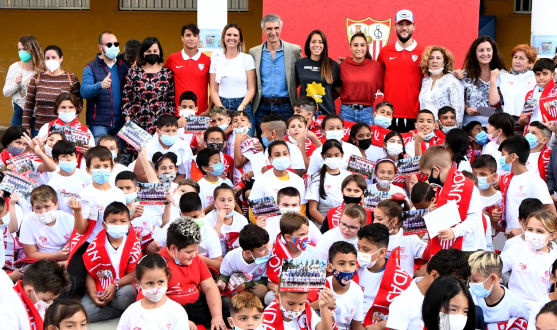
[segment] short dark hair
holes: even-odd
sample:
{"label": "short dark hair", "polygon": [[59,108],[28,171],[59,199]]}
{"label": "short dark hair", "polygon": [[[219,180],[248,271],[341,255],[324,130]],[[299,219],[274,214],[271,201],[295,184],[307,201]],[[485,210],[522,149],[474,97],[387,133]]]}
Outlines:
{"label": "short dark hair", "polygon": [[300,107],[309,112],[314,113],[315,113],[317,109],[317,105],[315,101],[312,97],[308,96],[303,96],[305,97],[300,97],[295,100],[293,104],[293,107]]}
{"label": "short dark hair", "polygon": [[533,68],[533,72],[540,72],[546,69],[553,73],[555,70],[555,64],[551,59],[547,58],[540,58],[534,63]]}
{"label": "short dark hair", "polygon": [[137,59],[137,65],[141,66],[146,64],[144,53],[152,47],[152,45],[157,44],[159,49],[159,56],[158,63],[163,63],[164,61],[163,49],[159,41],[156,37],[148,37],[143,40],[143,41],[140,48],[139,55]]}
{"label": "short dark hair", "polygon": [[211,157],[215,155],[219,155],[221,153],[217,150],[208,148],[205,148],[198,152],[196,160],[197,166],[204,175],[206,174],[206,171],[201,168],[204,166],[209,167],[209,162]]}
{"label": "short dark hair", "polygon": [[42,259],[33,263],[27,267],[23,275],[22,282],[23,286],[32,285],[36,293],[45,293],[49,292],[58,295],[67,291],[70,286],[70,280],[64,266],[60,265],[55,261],[47,259]]}
{"label": "short dark hair", "polygon": [[248,119],[250,118],[247,112],[243,111],[234,111],[230,117],[232,122],[235,117],[244,117]]}
{"label": "short dark hair", "polygon": [[423,109],[419,111],[416,117],[416,121],[417,119],[420,115],[421,114],[428,114],[432,116],[435,121],[435,115],[432,113],[433,112],[427,109]]}
{"label": "short dark hair", "polygon": [[449,106],[443,106],[445,107],[441,107],[438,112],[438,117],[445,114],[449,112],[451,112],[456,115],[456,112],[454,108]]}
{"label": "short dark hair", "polygon": [[384,225],[380,223],[373,223],[362,226],[358,232],[357,235],[359,239],[366,239],[375,245],[379,248],[387,248],[389,241],[389,232],[388,228]]}
{"label": "short dark hair", "polygon": [[138,262],[135,269],[136,273],[136,278],[141,282],[142,277],[147,270],[154,269],[163,269],[165,272],[167,277],[170,279],[171,275],[166,261],[160,254],[156,253],[150,253],[141,258]]}
{"label": "short dark hair", "polygon": [[424,182],[418,182],[412,187],[411,194],[411,199],[412,203],[419,203],[426,200],[431,201],[435,196],[435,190],[431,188],[431,187],[428,183]]}
{"label": "short dark hair", "polygon": [[466,253],[457,249],[442,249],[432,257],[427,266],[427,273],[431,273],[434,269],[440,276],[447,275],[455,276],[463,280],[467,280],[471,275],[471,271]]}
{"label": "short dark hair", "polygon": [[329,253],[329,263],[332,263],[335,256],[339,253],[345,254],[349,254],[351,253],[355,255],[357,255],[357,251],[353,244],[343,241],[338,241],[334,243],[330,246]]}
{"label": "short dark hair", "polygon": [[220,193],[224,191],[228,191],[232,193],[233,197],[235,195],[232,187],[225,183],[222,183],[222,184],[218,186],[214,189],[213,194],[214,200],[216,200]]}
{"label": "short dark hair", "polygon": [[535,198],[527,198],[523,200],[522,201],[519,207],[519,219],[523,219],[526,220],[530,215],[531,214],[537,211],[541,211],[544,210],[544,205],[539,199]]}
{"label": "short dark hair", "polygon": [[156,127],[160,129],[165,126],[172,127],[176,126],[177,128],[178,126],[178,121],[175,116],[171,115],[162,115],[157,119],[156,123]]}
{"label": "short dark hair", "polygon": [[542,139],[547,137],[548,139],[551,138],[552,132],[549,128],[540,122],[538,121],[533,121],[529,123],[529,127],[534,127],[540,130],[543,136]]}
{"label": "short dark hair", "polygon": [[508,113],[500,112],[502,113],[495,113],[490,116],[488,120],[488,123],[497,129],[501,129],[505,135],[505,136],[509,137],[514,134],[515,122],[514,118]]}
{"label": "short dark hair", "polygon": [[141,47],[141,42],[138,40],[134,39],[130,39],[125,43],[124,48],[124,56],[127,61],[132,62],[137,60]]}
{"label": "short dark hair", "polygon": [[179,102],[180,103],[185,100],[192,100],[197,107],[197,98],[196,94],[192,91],[185,91],[180,95]]}
{"label": "short dark hair", "polygon": [[68,141],[60,140],[56,142],[56,143],[52,149],[52,157],[54,160],[58,160],[59,156],[62,155],[71,155],[73,154],[77,156],[77,151],[75,145]]}
{"label": "short dark hair", "polygon": [[515,135],[509,137],[502,142],[498,150],[502,152],[504,150],[509,154],[507,155],[516,154],[520,163],[524,165],[528,162],[527,161],[530,154],[530,149],[529,144],[523,136]]}
{"label": "short dark hair", "polygon": [[470,136],[472,132],[475,126],[476,127],[478,125],[482,126],[480,122],[476,121],[471,121],[462,128],[466,131]]}
{"label": "short dark hair", "polygon": [[61,322],[65,319],[71,318],[72,316],[81,311],[86,316],[86,311],[79,301],[75,299],[57,298],[53,302],[47,309],[44,317],[44,321],[43,325],[44,329],[48,329],[48,326],[52,325],[59,329],[61,328]]}
{"label": "short dark hair", "polygon": [[180,250],[190,245],[195,244],[199,244],[201,241],[200,227],[189,217],[180,217],[170,224],[167,231],[167,245],[168,250],[173,245],[177,247],[179,251]]}
{"label": "short dark hair", "polygon": [[189,24],[184,25],[181,30],[181,36],[183,36],[186,30],[190,30],[194,35],[194,36],[198,36],[200,32],[200,31],[196,24],[192,23],[187,23]]}
{"label": "short dark hair", "polygon": [[199,194],[193,192],[189,192],[182,195],[179,202],[179,206],[181,213],[185,213],[202,210],[203,209],[201,201]]}
{"label": "short dark hair", "polygon": [[126,171],[119,172],[115,178],[115,183],[122,180],[131,180],[136,186],[137,184],[137,178],[136,174],[131,171]]}
{"label": "short dark hair", "polygon": [[281,199],[283,196],[296,197],[301,198],[300,193],[296,188],[292,187],[288,186],[290,187],[285,187],[280,189],[277,194],[277,204],[279,204]]}
{"label": "short dark hair", "polygon": [[266,245],[269,241],[269,236],[268,232],[264,229],[254,224],[248,224],[241,229],[239,235],[239,244],[242,250],[252,250],[256,248],[260,248],[261,246]]}
{"label": "short dark hair", "polygon": [[493,156],[487,154],[476,157],[471,165],[473,169],[485,168],[489,169],[491,173],[496,173],[497,171],[497,162]]}
{"label": "short dark hair", "polygon": [[156,169],[157,171],[160,164],[164,159],[168,159],[176,166],[178,159],[177,155],[173,152],[168,152],[164,154],[161,153],[163,152],[157,152],[153,155],[152,159],[152,163],[154,164],[155,171]]}
{"label": "short dark hair", "polygon": [[112,157],[112,154],[109,149],[103,146],[96,146],[92,148],[91,148],[85,153],[86,167],[89,168],[91,167],[91,163],[93,158],[99,158],[100,161],[110,161],[112,167],[114,165]]}
{"label": "short dark hair", "polygon": [[129,210],[126,205],[120,202],[115,201],[111,203],[105,208],[103,216],[103,219],[106,219],[108,215],[113,214],[119,215],[123,213],[127,215],[128,220],[130,220],[130,215]]}
{"label": "short dark hair", "polygon": [[288,146],[285,141],[279,140],[274,140],[268,147],[268,154],[270,158],[271,156],[272,150],[277,146],[282,145],[286,147],[289,151]]}
{"label": "short dark hair", "polygon": [[60,58],[64,56],[63,55],[61,48],[55,45],[48,45],[44,50],[44,54],[46,54],[46,52],[50,50],[54,50]]}
{"label": "short dark hair", "polygon": [[6,148],[14,141],[19,139],[23,136],[23,132],[29,135],[30,133],[20,125],[13,125],[15,126],[10,126],[5,132],[1,139],[0,138],[0,142],[4,148]]}
{"label": "short dark hair", "polygon": [[451,160],[457,162],[458,165],[460,162],[466,160],[466,158],[469,142],[469,136],[467,132],[462,129],[456,128],[451,130],[446,134],[445,141],[445,146],[449,146],[453,152],[453,156]]}
{"label": "short dark hair", "polygon": [[285,123],[286,123],[286,119],[281,115],[275,112],[274,112],[264,116],[261,121],[261,123],[264,123],[277,121],[281,121]]}
{"label": "short dark hair", "polygon": [[[551,314],[555,317],[557,317],[557,301],[553,300],[544,305],[536,316],[534,322],[537,322],[539,315],[546,314]],[[533,321],[528,320],[531,322]]]}
{"label": "short dark hair", "polygon": [[324,117],[321,123],[321,126],[323,131],[325,130],[326,122],[327,122],[331,120],[335,120],[336,119],[341,121],[343,128],[344,126],[344,120],[339,116],[335,113],[330,113]]}
{"label": "short dark hair", "polygon": [[204,141],[207,141],[209,135],[214,132],[218,132],[218,133],[222,134],[223,139],[226,143],[226,134],[224,131],[224,130],[217,126],[211,126],[205,131],[204,136]]}

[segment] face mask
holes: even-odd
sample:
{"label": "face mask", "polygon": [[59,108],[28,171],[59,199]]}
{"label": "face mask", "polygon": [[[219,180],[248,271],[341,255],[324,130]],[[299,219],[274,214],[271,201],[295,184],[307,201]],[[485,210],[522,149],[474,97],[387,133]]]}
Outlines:
{"label": "face mask", "polygon": [[133,202],[137,199],[137,192],[135,192],[131,193],[125,194],[126,204],[129,204]]}
{"label": "face mask", "polygon": [[[395,228],[394,227],[391,229],[389,229],[389,234],[393,234],[391,233],[393,232]],[[387,229],[393,220],[392,218],[387,225]],[[389,241],[389,243],[391,239],[390,237]]]}
{"label": "face mask", "polygon": [[0,224],[0,229],[2,229],[6,228],[9,224],[11,220],[11,218],[9,212],[7,212],[5,216],[1,218],[2,222],[2,224]]}
{"label": "face mask", "polygon": [[352,197],[344,195],[343,196],[344,203],[347,205],[350,204],[359,204],[362,200],[362,196],[358,197]]}
{"label": "face mask", "polygon": [[509,172],[512,170],[512,162],[507,164],[505,159],[513,154],[506,156],[501,156],[499,159],[499,163],[501,167],[504,171]]}
{"label": "face mask", "polygon": [[492,290],[493,286],[494,285],[491,286],[489,290],[485,289],[484,285],[489,279],[489,278],[484,281],[485,282],[479,283],[471,283],[469,284],[470,288],[470,292],[479,298],[485,298],[489,296]]}
{"label": "face mask", "polygon": [[76,112],[59,112],[58,118],[61,120],[65,123],[71,123],[76,117]]}
{"label": "face mask", "polygon": [[453,129],[457,128],[457,126],[443,126],[442,129],[442,131],[446,134]]}
{"label": "face mask", "polygon": [[379,258],[378,257],[375,261],[371,261],[373,255],[374,255],[381,251],[383,249],[379,249],[374,253],[370,254],[361,252],[357,252],[357,260],[360,266],[362,267],[366,267],[369,269],[375,266]]}
{"label": "face mask", "polygon": [[48,70],[53,73],[54,72],[59,68],[61,63],[57,60],[47,60],[46,62],[45,60],[45,65]]}
{"label": "face mask", "polygon": [[353,277],[355,276],[356,272],[357,271],[351,272],[342,272],[338,271],[335,269],[332,274],[334,274],[333,275],[341,286],[345,286],[349,284]]}
{"label": "face mask", "polygon": [[524,231],[525,239],[525,240],[529,248],[536,251],[541,249],[545,246],[547,245],[546,239],[550,234],[547,235],[534,233],[527,231],[525,233]]}
{"label": "face mask", "polygon": [[141,288],[143,296],[151,301],[156,303],[158,302],[164,297],[168,287],[166,286],[164,287],[158,287],[149,289],[145,289]]}
{"label": "face mask", "polygon": [[108,234],[115,239],[118,239],[122,237],[127,234],[129,230],[129,226],[127,225],[108,225],[105,221],[107,235]]}
{"label": "face mask", "polygon": [[481,145],[485,145],[488,141],[489,140],[488,136],[486,132],[482,130],[481,132],[476,135],[474,139],[477,143]]}
{"label": "face mask", "polygon": [[114,160],[118,159],[117,158],[117,152],[115,150],[111,150],[112,158]]}
{"label": "face mask", "polygon": [[230,213],[225,216],[225,218],[229,218],[234,216],[236,213],[235,209],[234,211],[233,209]]}
{"label": "face mask", "polygon": [[268,136],[274,132],[274,130],[272,131],[268,134],[267,135],[262,137],[262,141],[263,145],[267,148],[273,141],[268,141]]}
{"label": "face mask", "polygon": [[326,165],[329,169],[334,170],[338,169],[342,160],[342,158],[326,158],[324,161],[324,165]]}
{"label": "face mask", "polygon": [[327,140],[335,139],[336,140],[340,142],[344,136],[343,130],[336,130],[334,131],[325,131],[325,133]]}
{"label": "face mask", "polygon": [[46,144],[44,145],[45,153],[48,157],[52,158],[52,149],[54,149],[47,144]]}
{"label": "face mask", "polygon": [[403,151],[403,147],[401,144],[395,143],[387,143],[386,148],[387,153],[389,156],[394,157],[400,155]]}
{"label": "face mask", "polygon": [[179,206],[180,200],[182,195],[181,195],[177,193],[176,192],[173,196],[173,203],[175,207],[179,208]]}
{"label": "face mask", "polygon": [[175,172],[170,172],[168,173],[163,173],[159,174],[159,179],[160,179],[162,183],[169,183],[174,181],[177,175],[177,173]]}
{"label": "face mask", "polygon": [[73,171],[77,166],[77,160],[73,160],[71,161],[59,161],[59,162],[58,166],[64,171],[69,173]]}
{"label": "face mask", "polygon": [[478,181],[478,189],[483,190],[487,190],[491,186],[492,182],[488,183],[486,179],[494,175],[495,173],[487,177],[477,177]]}
{"label": "face mask", "polygon": [[367,139],[358,140],[358,147],[363,150],[368,150],[371,145],[371,138]]}
{"label": "face mask", "polygon": [[272,166],[276,169],[280,171],[281,171],[285,170],[290,167],[291,163],[291,161],[289,157],[280,157],[272,160]]}
{"label": "face mask", "polygon": [[532,133],[528,133],[525,135],[525,139],[528,141],[530,148],[531,149],[535,148],[539,143],[539,142],[536,136],[535,137]]}
{"label": "face mask", "polygon": [[219,176],[224,173],[225,168],[223,163],[218,163],[212,166],[213,170],[212,173],[210,170],[209,173],[210,173],[214,176]]}
{"label": "face mask", "polygon": [[180,110],[179,113],[180,117],[185,118],[196,115],[196,111],[187,109],[189,110]]}
{"label": "face mask", "polygon": [[267,255],[263,257],[257,258],[255,258],[251,252],[251,251],[248,250],[248,251],[256,264],[260,264],[267,263],[270,257]]}
{"label": "face mask", "polygon": [[222,129],[223,131],[227,129],[229,126],[226,122],[225,124],[218,125],[218,127]]}
{"label": "face mask", "polygon": [[456,314],[446,314],[442,312],[439,313],[440,320],[439,329],[442,330],[463,330],[466,325],[467,321],[467,317],[466,315]]}
{"label": "face mask", "polygon": [[494,135],[495,133],[491,134],[487,134],[487,137],[489,141],[494,142],[497,140],[498,136],[496,137],[494,137]]}
{"label": "face mask", "polygon": [[300,208],[299,207],[296,207],[292,208],[279,208],[281,215],[288,213],[298,213],[300,212]]}
{"label": "face mask", "polygon": [[246,127],[235,128],[234,130],[234,134],[241,135],[243,135],[248,132],[249,128],[249,127],[246,126]]}
{"label": "face mask", "polygon": [[428,70],[431,74],[432,75],[439,75],[443,73],[444,67],[441,68],[436,70],[428,69]]}
{"label": "face mask", "polygon": [[53,210],[43,213],[40,214],[34,213],[34,217],[40,222],[44,225],[48,225],[49,224],[56,219],[57,211],[58,210],[54,209]]}
{"label": "face mask", "polygon": [[435,136],[435,133],[433,132],[431,132],[425,136],[424,140],[427,141],[428,141]]}
{"label": "face mask", "polygon": [[111,46],[113,47],[107,48],[109,47],[104,47],[105,56],[110,59],[115,59],[118,55],[120,51],[119,47]]}
{"label": "face mask", "polygon": [[431,172],[428,178],[428,181],[430,185],[434,185],[436,186],[443,187],[444,184],[441,182],[440,175],[440,170],[438,175],[435,179],[433,176],[433,167],[431,171]]}
{"label": "face mask", "polygon": [[153,65],[159,62],[160,60],[160,56],[157,54],[149,54],[144,56],[146,62],[152,65]]}
{"label": "face mask", "polygon": [[381,188],[385,189],[389,187],[391,185],[392,181],[393,180],[384,180],[376,178],[377,183]]}
{"label": "face mask", "polygon": [[14,145],[9,145],[8,148],[9,153],[13,156],[17,156],[24,152],[25,150],[25,148],[21,148],[13,146]]}
{"label": "face mask", "polygon": [[286,318],[292,320],[296,319],[302,315],[305,311],[305,308],[300,311],[295,312],[293,311],[289,311],[284,308],[281,302],[281,299],[279,295],[279,305],[282,315]]}
{"label": "face mask", "polygon": [[167,146],[171,146],[177,141],[178,137],[178,135],[172,135],[174,136],[166,135],[161,133],[160,140],[163,144]]}
{"label": "face mask", "polygon": [[224,148],[224,143],[208,143],[207,146],[207,148],[219,151],[219,152],[223,150]]}
{"label": "face mask", "polygon": [[107,182],[109,179],[111,173],[110,170],[104,169],[94,169],[96,170],[91,170],[92,174],[92,178],[94,182],[101,185]]}
{"label": "face mask", "polygon": [[379,126],[385,129],[386,129],[391,125],[392,121],[387,117],[380,115],[376,115],[376,118],[375,116],[374,121],[375,125]]}
{"label": "face mask", "polygon": [[298,250],[303,251],[304,251],[308,248],[307,247],[309,241],[309,237],[308,236],[304,236],[302,237],[293,237],[293,239],[292,243],[296,246]]}
{"label": "face mask", "polygon": [[18,54],[22,62],[24,62],[24,63],[28,62],[32,59],[32,55],[29,52],[22,50],[23,51],[19,51]]}
{"label": "face mask", "polygon": [[293,144],[297,146],[298,144],[298,143],[295,139],[295,138],[289,135],[288,136],[288,141]]}
{"label": "face mask", "polygon": [[39,300],[34,290],[33,289],[33,294],[34,294],[37,301],[34,305],[34,306],[44,320],[45,313],[46,311],[50,306],[50,304],[48,304],[45,302],[41,300]]}

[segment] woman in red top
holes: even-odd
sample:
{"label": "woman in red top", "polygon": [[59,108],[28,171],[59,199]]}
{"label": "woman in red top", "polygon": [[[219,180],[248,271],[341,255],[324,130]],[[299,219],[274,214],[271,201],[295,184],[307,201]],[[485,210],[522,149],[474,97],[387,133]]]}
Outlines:
{"label": "woman in red top", "polygon": [[373,111],[373,107],[376,92],[383,89],[384,69],[379,63],[372,59],[369,50],[367,38],[363,33],[357,32],[351,38],[350,43],[350,47],[353,57],[343,61],[340,65],[340,73],[342,84],[340,116],[344,121],[361,122],[374,126]]}

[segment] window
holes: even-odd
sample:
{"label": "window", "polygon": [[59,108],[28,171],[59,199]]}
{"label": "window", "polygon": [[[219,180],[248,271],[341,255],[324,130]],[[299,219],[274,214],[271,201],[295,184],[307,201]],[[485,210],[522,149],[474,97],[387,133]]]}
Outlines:
{"label": "window", "polygon": [[[197,0],[120,0],[120,10],[132,10],[155,11],[197,11]],[[228,0],[228,11],[248,11],[249,7],[249,0]],[[205,2],[209,0],[201,0]]]}
{"label": "window", "polygon": [[515,14],[531,14],[532,8],[532,0],[514,0],[515,4],[514,11]]}
{"label": "window", "polygon": [[0,0],[0,8],[7,9],[42,9],[65,10],[86,10],[90,9],[90,0]]}

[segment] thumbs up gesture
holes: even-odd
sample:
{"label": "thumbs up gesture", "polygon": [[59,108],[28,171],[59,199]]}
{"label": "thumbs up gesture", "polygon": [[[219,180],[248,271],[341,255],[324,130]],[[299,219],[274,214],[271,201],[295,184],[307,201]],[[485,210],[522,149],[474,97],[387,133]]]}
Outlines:
{"label": "thumbs up gesture", "polygon": [[103,89],[107,89],[111,87],[111,81],[112,83],[110,71],[107,76],[105,78],[101,83],[102,90]]}

